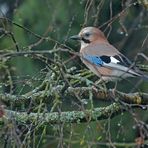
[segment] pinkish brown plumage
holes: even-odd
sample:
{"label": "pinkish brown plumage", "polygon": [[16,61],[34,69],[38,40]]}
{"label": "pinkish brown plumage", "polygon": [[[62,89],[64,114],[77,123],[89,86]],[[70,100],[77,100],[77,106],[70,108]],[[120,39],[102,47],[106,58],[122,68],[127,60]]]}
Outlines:
{"label": "pinkish brown plumage", "polygon": [[131,62],[113,46],[109,43],[103,32],[97,28],[93,27],[87,27],[83,29],[82,29],[78,35],[70,37],[73,39],[78,40],[81,42],[81,47],[80,51],[81,59],[86,66],[93,72],[103,80],[106,81],[118,80],[123,78],[130,77],[140,76],[144,77],[142,73],[135,67],[133,67]]}

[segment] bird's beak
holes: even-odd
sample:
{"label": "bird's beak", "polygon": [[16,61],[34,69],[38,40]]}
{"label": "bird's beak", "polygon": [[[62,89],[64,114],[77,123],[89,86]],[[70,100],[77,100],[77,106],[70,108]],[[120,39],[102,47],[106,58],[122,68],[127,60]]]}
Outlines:
{"label": "bird's beak", "polygon": [[78,35],[73,35],[75,36],[71,36],[70,39],[77,40],[81,40],[81,37]]}

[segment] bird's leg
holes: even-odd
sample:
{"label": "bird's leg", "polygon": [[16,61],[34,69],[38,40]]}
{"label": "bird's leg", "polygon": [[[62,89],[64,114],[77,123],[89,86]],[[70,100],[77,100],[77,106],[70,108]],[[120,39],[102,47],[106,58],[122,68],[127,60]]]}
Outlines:
{"label": "bird's leg", "polygon": [[100,79],[93,84],[93,88],[96,92],[98,89],[105,90],[106,92],[107,89],[105,83],[102,79]]}
{"label": "bird's leg", "polygon": [[118,98],[117,96],[117,98],[115,97],[117,86],[117,82],[116,80],[114,88],[112,90],[112,95],[114,99],[114,101],[117,101],[115,102],[119,101]]}
{"label": "bird's leg", "polygon": [[115,92],[117,88],[117,82],[116,80],[114,88],[112,89],[113,91],[113,95],[115,95]]}
{"label": "bird's leg", "polygon": [[102,89],[106,91],[107,89],[105,83],[105,81],[104,80],[100,78],[99,80],[95,82],[95,85],[99,87],[99,89]]}

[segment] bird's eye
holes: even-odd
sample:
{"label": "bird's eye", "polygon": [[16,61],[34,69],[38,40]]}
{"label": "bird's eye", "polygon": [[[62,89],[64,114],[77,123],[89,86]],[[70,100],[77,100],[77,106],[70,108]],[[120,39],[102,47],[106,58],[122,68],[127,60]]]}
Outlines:
{"label": "bird's eye", "polygon": [[86,34],[85,32],[85,37],[89,37],[90,35],[91,34],[87,32]]}

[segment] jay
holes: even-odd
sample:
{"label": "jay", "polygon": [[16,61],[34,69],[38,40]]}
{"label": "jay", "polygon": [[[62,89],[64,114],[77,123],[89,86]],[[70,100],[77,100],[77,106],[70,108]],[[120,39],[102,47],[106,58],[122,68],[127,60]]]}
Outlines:
{"label": "jay", "polygon": [[148,76],[143,75],[140,70],[131,63],[130,60],[121,53],[113,46],[110,44],[102,31],[95,27],[85,27],[87,28],[83,28],[78,35],[75,35],[69,38],[76,40],[79,40],[81,43],[80,53],[80,57],[83,63],[95,74],[101,78],[101,80],[106,81],[114,81],[124,79],[128,77],[140,77],[148,79]]}

